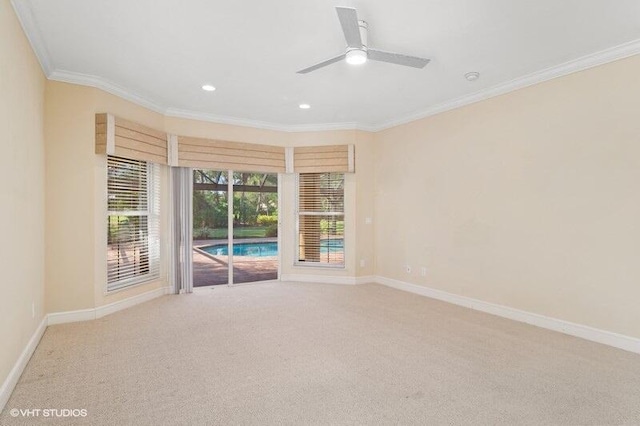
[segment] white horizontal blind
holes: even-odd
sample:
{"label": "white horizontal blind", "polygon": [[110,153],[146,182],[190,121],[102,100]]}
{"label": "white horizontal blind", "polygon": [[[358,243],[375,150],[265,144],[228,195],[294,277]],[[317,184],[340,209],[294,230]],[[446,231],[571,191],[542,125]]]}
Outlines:
{"label": "white horizontal blind", "polygon": [[159,191],[158,164],[109,156],[107,169],[108,209],[107,287],[107,292],[133,285],[159,277]]}
{"label": "white horizontal blind", "polygon": [[297,265],[311,265],[344,266],[344,173],[300,173],[298,177],[298,210],[297,214],[298,242]]}

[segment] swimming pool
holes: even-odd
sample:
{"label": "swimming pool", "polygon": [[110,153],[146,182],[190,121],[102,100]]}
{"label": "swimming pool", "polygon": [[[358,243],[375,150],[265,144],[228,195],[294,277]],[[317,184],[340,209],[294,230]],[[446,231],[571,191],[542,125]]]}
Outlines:
{"label": "swimming pool", "polygon": [[[233,247],[233,256],[240,256],[263,257],[273,256],[277,256],[278,252],[277,246],[277,242],[259,242],[257,243],[236,243]],[[228,255],[228,244],[217,244],[209,246],[200,247],[201,250],[213,255],[224,256]]]}
{"label": "swimming pool", "polygon": [[[277,242],[257,242],[255,243],[236,243],[233,247],[233,255],[236,256],[262,257],[277,256],[278,252]],[[320,249],[321,253],[329,253],[342,252],[344,247],[342,239],[336,239],[332,240],[322,240]],[[212,255],[221,256],[228,256],[228,244],[218,244],[208,246],[200,247],[200,249]]]}

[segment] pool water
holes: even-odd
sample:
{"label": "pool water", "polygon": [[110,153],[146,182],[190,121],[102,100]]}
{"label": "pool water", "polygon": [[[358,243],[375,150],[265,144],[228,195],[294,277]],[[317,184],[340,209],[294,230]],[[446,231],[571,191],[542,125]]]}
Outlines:
{"label": "pool water", "polygon": [[[233,255],[236,256],[262,257],[277,256],[278,252],[277,242],[258,242],[256,243],[236,243],[233,247]],[[343,251],[344,246],[342,239],[337,239],[333,240],[322,240],[320,249],[322,253],[333,253]],[[223,256],[228,256],[228,244],[217,244],[215,245],[200,247],[200,249],[212,255]]]}
{"label": "pool water", "polygon": [[[277,246],[277,242],[261,242],[259,243],[238,243],[233,245],[233,256],[240,256],[263,257],[273,256],[277,256],[278,252]],[[203,247],[200,249],[212,255],[228,256],[228,245],[224,244],[220,244],[218,245],[214,245]]]}
{"label": "pool water", "polygon": [[320,245],[320,253],[328,253],[342,252],[344,248],[344,243],[343,239],[332,239],[334,240],[322,239]]}

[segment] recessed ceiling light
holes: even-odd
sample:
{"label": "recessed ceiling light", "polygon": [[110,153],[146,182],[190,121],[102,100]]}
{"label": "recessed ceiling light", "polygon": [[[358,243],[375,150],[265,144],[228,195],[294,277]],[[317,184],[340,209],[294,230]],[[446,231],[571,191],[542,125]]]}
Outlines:
{"label": "recessed ceiling light", "polygon": [[205,91],[207,91],[211,92],[216,90],[217,89],[213,86],[214,85],[206,84],[202,86],[202,89]]}
{"label": "recessed ceiling light", "polygon": [[465,79],[472,82],[478,80],[480,76],[481,75],[477,72],[469,72],[464,75]]}
{"label": "recessed ceiling light", "polygon": [[299,105],[299,108],[302,109],[309,109],[310,107],[310,105],[305,103],[303,103]]}

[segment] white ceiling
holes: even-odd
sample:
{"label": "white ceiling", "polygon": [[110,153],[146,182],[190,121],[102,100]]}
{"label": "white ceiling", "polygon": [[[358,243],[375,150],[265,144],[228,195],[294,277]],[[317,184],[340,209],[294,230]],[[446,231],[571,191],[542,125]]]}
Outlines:
{"label": "white ceiling", "polygon": [[[136,0],[14,0],[14,7],[49,78],[96,86],[170,115],[286,130],[333,128],[359,128],[375,130],[597,64],[640,52],[640,0],[345,0],[337,3],[324,0],[184,0],[180,1]],[[344,52],[345,43],[334,6],[352,6],[369,25],[369,45],[374,48],[430,58],[432,62],[422,70],[371,61],[357,68],[340,62],[306,75],[295,74],[301,69]],[[467,71],[481,72],[480,80],[470,83],[462,77]],[[203,83],[211,83],[218,89],[210,94],[200,90]],[[299,110],[298,103],[311,103],[311,110]]]}

